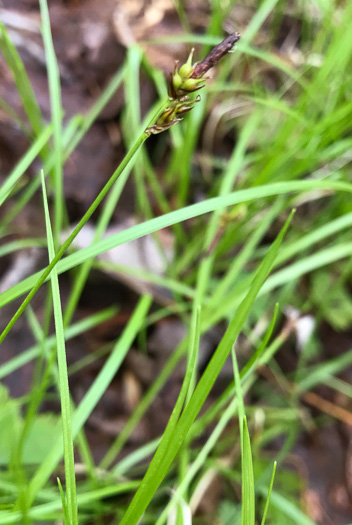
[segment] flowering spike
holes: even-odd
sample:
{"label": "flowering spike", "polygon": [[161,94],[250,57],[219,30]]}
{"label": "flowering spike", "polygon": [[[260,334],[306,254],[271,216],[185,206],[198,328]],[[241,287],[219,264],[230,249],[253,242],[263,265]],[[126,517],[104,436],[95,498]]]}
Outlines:
{"label": "flowering spike", "polygon": [[211,50],[209,54],[199,63],[192,65],[194,51],[193,47],[188,57],[187,62],[178,69],[178,60],[175,64],[174,73],[170,73],[168,88],[168,93],[170,101],[168,105],[161,114],[154,125],[146,129],[146,133],[151,134],[157,134],[169,128],[181,120],[183,120],[177,117],[189,111],[195,106],[193,105],[201,100],[199,94],[194,101],[189,101],[189,94],[204,88],[204,74],[212,67],[226,54],[232,50],[235,44],[240,38],[239,33],[233,33],[217,46]]}

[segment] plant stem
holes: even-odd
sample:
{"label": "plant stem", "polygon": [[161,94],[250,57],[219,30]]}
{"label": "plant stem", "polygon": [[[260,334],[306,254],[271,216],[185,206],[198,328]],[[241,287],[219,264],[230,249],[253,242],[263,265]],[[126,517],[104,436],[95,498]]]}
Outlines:
{"label": "plant stem", "polygon": [[140,136],[132,147],[128,152],[121,163],[110,178],[72,232],[66,240],[50,263],[43,271],[41,275],[32,289],[22,303],[1,334],[0,337],[0,344],[4,339],[23,312],[26,307],[44,282],[54,267],[62,257],[73,241],[86,223],[90,218],[101,202],[105,197],[115,182],[148,137],[150,135],[144,131]]}

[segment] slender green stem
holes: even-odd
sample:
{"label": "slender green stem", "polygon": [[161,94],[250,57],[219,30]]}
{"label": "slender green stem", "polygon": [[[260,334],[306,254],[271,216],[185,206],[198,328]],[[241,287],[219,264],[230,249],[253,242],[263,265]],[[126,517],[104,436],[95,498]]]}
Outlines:
{"label": "slender green stem", "polygon": [[23,312],[26,307],[42,285],[52,270],[64,254],[73,241],[107,194],[117,179],[129,163],[133,157],[148,137],[149,135],[144,131],[140,136],[132,147],[128,152],[123,160],[96,198],[77,225],[58,251],[57,253],[50,263],[43,271],[41,275],[32,289],[22,303],[3,331],[0,336],[0,344],[4,339]]}

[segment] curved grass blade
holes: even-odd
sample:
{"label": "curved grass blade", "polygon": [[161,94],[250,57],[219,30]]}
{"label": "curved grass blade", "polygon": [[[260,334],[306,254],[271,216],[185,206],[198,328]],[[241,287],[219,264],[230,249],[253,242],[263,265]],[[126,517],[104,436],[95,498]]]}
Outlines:
{"label": "curved grass blade", "polygon": [[247,420],[244,416],[242,426],[242,479],[242,500],[241,523],[243,525],[255,525],[255,493],[252,458],[250,438],[248,430]]}
{"label": "curved grass blade", "polygon": [[[352,193],[352,184],[332,181],[294,181],[276,183],[233,192],[227,195],[210,199],[181,209],[150,220],[98,242],[67,257],[58,264],[58,273],[62,273],[82,263],[91,257],[95,257],[111,249],[123,244],[177,223],[229,206],[261,198],[314,189],[327,189]],[[128,163],[131,157],[129,152],[129,159],[125,158],[122,169],[121,164],[107,184],[71,234],[59,250],[51,264],[41,271],[24,280],[19,284],[14,286],[0,295],[0,307],[4,306],[26,292],[31,290],[8,325],[0,336],[0,343],[2,342],[24,310],[41,286],[47,279],[53,267],[57,264],[96,208],[95,202],[99,199],[99,204],[118,176],[117,172],[121,172]],[[330,260],[336,260],[335,255],[330,251]],[[138,149],[140,145],[136,143],[134,148]],[[139,139],[144,142],[147,136]]]}
{"label": "curved grass blade", "polygon": [[264,509],[261,525],[265,525],[266,518],[269,506],[270,500],[271,495],[274,481],[276,470],[277,464],[276,460],[273,465],[272,475],[271,476],[268,493]]}
{"label": "curved grass blade", "polygon": [[[70,399],[67,366],[65,343],[63,320],[57,270],[55,268],[51,275],[52,295],[54,311],[59,377],[63,440],[63,444],[65,463],[65,475],[66,483],[67,503],[68,523],[71,525],[78,525],[75,470],[73,444],[71,426],[71,420]],[[51,229],[50,218],[45,183],[44,173],[42,171],[42,182],[44,206],[48,245],[49,256],[52,261],[55,255],[54,242]]]}
{"label": "curved grass blade", "polygon": [[[72,416],[72,438],[74,439],[82,428],[84,424],[107,388],[120,366],[131,345],[144,321],[146,315],[151,303],[151,298],[148,296],[143,296],[136,307],[125,329],[115,345],[109,357],[78,407],[76,409]],[[43,487],[60,460],[63,452],[62,441],[58,440],[53,446],[52,450],[46,458],[33,476],[31,480],[27,497],[30,502],[33,501],[38,491]]]}
{"label": "curved grass blade", "polygon": [[146,474],[138,490],[121,522],[121,525],[136,525],[146,509],[167,472],[208,395],[226,360],[234,342],[238,336],[262,285],[269,274],[285,234],[293,216],[294,210],[290,215],[281,231],[264,258],[255,276],[248,293],[238,309],[200,380],[190,401],[185,408],[171,436],[163,437]]}

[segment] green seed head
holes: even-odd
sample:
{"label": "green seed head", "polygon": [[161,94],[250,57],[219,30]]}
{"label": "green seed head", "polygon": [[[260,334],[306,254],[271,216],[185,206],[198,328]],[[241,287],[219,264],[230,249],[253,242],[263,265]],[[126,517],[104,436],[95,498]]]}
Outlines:
{"label": "green seed head", "polygon": [[182,79],[187,79],[188,77],[191,73],[193,69],[194,68],[190,65],[188,65],[187,63],[180,67],[179,73]]}
{"label": "green seed head", "polygon": [[205,80],[203,79],[193,79],[189,78],[183,82],[182,87],[183,90],[191,92],[196,90],[199,88],[199,84]]}
{"label": "green seed head", "polygon": [[178,73],[175,73],[173,76],[172,80],[173,86],[175,90],[178,90],[182,84],[183,81],[181,77]]}
{"label": "green seed head", "polygon": [[186,63],[180,67],[179,73],[182,79],[187,79],[191,74],[193,70],[192,59],[193,61],[194,48],[192,48]]}
{"label": "green seed head", "polygon": [[159,117],[156,122],[157,125],[163,125],[167,123],[169,123],[173,121],[176,115],[176,107],[172,105],[169,105],[163,112]]}

